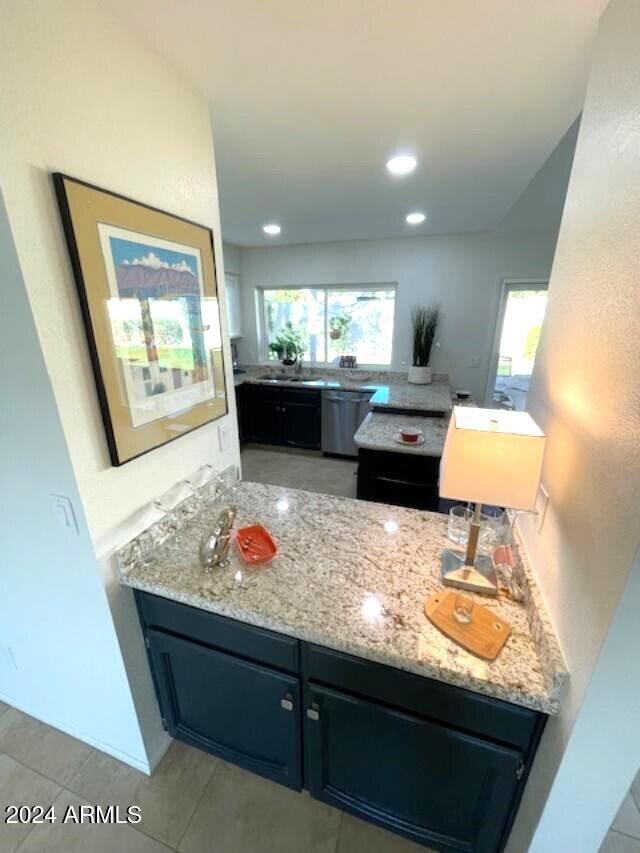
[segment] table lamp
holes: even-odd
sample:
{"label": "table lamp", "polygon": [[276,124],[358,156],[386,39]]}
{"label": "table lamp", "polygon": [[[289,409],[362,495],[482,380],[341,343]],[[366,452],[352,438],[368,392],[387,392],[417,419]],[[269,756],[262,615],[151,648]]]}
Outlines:
{"label": "table lamp", "polygon": [[497,595],[497,578],[490,556],[477,554],[482,504],[532,511],[535,507],[545,445],[544,434],[527,412],[474,408],[455,406],[452,412],[441,462],[439,489],[440,497],[475,503],[475,510],[470,527],[466,554],[448,548],[442,552],[442,578],[444,584],[490,595]]}

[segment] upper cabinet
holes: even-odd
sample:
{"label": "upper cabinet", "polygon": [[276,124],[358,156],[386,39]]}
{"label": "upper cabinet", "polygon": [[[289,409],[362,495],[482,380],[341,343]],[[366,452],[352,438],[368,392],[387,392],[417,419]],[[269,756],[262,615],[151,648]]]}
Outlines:
{"label": "upper cabinet", "polygon": [[227,302],[228,322],[229,332],[230,338],[243,337],[242,326],[241,299],[240,288],[240,278],[237,274],[231,273],[225,273]]}

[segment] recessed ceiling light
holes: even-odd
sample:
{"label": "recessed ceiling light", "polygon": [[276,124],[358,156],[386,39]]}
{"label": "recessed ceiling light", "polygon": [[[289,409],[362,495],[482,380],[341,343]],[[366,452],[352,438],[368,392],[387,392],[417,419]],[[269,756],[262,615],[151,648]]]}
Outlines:
{"label": "recessed ceiling light", "polygon": [[274,236],[278,236],[281,232],[281,226],[272,222],[271,224],[267,224],[263,226],[263,230],[267,235]]}
{"label": "recessed ceiling light", "polygon": [[412,212],[406,216],[406,222],[411,225],[418,225],[424,222],[426,218],[425,214],[421,212]]}
{"label": "recessed ceiling light", "polygon": [[393,157],[387,161],[386,166],[387,170],[393,175],[402,176],[411,173],[416,168],[417,162],[416,158],[412,155],[406,154],[402,154]]}

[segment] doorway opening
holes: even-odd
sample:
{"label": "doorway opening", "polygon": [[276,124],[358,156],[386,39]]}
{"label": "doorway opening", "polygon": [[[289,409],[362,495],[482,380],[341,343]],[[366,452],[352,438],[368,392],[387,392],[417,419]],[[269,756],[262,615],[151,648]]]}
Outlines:
{"label": "doorway opening", "polygon": [[502,408],[525,411],[529,386],[546,309],[549,282],[545,280],[503,281],[495,332],[493,356],[487,387],[487,405],[496,408]]}

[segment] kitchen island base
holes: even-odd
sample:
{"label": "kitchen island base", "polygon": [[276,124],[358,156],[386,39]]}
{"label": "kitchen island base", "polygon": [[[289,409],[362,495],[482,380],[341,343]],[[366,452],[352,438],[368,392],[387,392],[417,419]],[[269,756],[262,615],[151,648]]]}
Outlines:
{"label": "kitchen island base", "polygon": [[313,797],[436,850],[471,853],[492,853],[504,848],[547,716],[540,712],[248,624],[139,590],[134,590],[164,725],[172,736],[293,789],[306,788]]}

